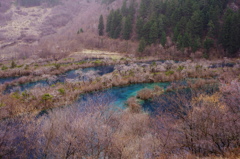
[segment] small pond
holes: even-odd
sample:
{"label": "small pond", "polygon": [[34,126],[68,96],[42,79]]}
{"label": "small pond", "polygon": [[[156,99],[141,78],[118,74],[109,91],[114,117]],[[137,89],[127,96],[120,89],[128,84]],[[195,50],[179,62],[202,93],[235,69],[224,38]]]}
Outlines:
{"label": "small pond", "polygon": [[21,92],[30,89],[34,87],[43,87],[50,86],[59,82],[63,82],[62,83],[68,80],[70,80],[74,82],[81,81],[87,81],[94,77],[102,76],[102,75],[113,72],[114,70],[114,66],[110,65],[112,66],[102,66],[92,67],[74,70],[68,71],[63,74],[56,76],[57,77],[51,80],[42,80],[34,82],[25,83],[17,86],[11,86],[7,87],[4,93],[9,93],[19,91],[17,92]]}

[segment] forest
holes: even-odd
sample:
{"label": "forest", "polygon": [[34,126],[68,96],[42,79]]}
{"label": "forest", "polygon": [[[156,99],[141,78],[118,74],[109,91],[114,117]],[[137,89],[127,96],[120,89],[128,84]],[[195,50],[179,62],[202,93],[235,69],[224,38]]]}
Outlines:
{"label": "forest", "polygon": [[208,56],[209,51],[212,47],[225,49],[224,50],[227,56],[232,57],[236,56],[240,46],[240,11],[229,9],[227,6],[230,0],[211,0],[207,1],[201,0],[202,1],[188,0],[174,0],[170,1],[154,0],[141,0],[141,2],[138,6],[134,1],[128,2],[125,0],[121,8],[116,10],[111,10],[110,14],[107,16],[106,25],[106,32],[108,36],[114,39],[120,38],[121,39],[127,40],[131,39],[140,41],[139,48],[139,52],[143,52],[146,45],[159,44],[165,47],[166,41],[166,36],[171,37],[172,41],[176,44],[179,50],[187,48],[194,52],[201,48],[204,49],[205,55]]}

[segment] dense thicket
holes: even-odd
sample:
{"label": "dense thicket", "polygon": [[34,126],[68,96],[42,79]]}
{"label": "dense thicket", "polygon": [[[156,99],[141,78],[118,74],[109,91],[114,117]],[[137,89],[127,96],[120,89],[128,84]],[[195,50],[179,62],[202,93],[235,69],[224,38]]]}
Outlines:
{"label": "dense thicket", "polygon": [[190,48],[194,52],[200,48],[204,48],[206,54],[212,46],[219,47],[219,43],[223,48],[227,52],[229,56],[234,56],[240,47],[240,11],[233,11],[227,7],[229,0],[207,0],[209,1],[202,0],[198,1],[194,0],[173,0],[169,1],[157,0],[141,0],[140,5],[135,5],[134,1],[130,2],[128,8],[126,1],[124,1],[121,10],[111,10],[110,14],[108,15],[106,31],[109,37],[114,38],[130,39],[136,31],[138,40],[146,41],[147,45],[156,43],[160,43],[164,46],[166,42],[166,36],[170,36],[177,45],[179,49],[186,48]]}

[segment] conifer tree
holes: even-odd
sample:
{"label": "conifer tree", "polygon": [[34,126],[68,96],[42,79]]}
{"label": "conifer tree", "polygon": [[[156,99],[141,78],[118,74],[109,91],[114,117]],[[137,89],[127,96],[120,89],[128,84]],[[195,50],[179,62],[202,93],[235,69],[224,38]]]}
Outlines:
{"label": "conifer tree", "polygon": [[138,39],[141,39],[143,36],[143,30],[144,22],[142,18],[138,17],[136,25],[136,31],[138,35]]}
{"label": "conifer tree", "polygon": [[124,0],[123,4],[121,8],[121,12],[123,16],[127,16],[128,15],[128,11],[127,7],[126,0]]}
{"label": "conifer tree", "polygon": [[158,38],[158,32],[157,23],[153,21],[150,29],[149,36],[149,42],[150,44],[155,43]]}
{"label": "conifer tree", "polygon": [[144,38],[143,37],[140,41],[138,49],[139,52],[143,52],[144,51],[146,46],[146,42]]}
{"label": "conifer tree", "polygon": [[163,30],[161,37],[161,40],[160,41],[162,46],[165,46],[166,42],[166,34]]}
{"label": "conifer tree", "polygon": [[104,25],[103,16],[101,15],[99,19],[98,32],[99,30],[99,36],[103,36],[104,34]]}
{"label": "conifer tree", "polygon": [[130,39],[130,37],[132,30],[132,24],[131,17],[129,16],[126,18],[125,19],[123,30],[123,39],[128,40]]}

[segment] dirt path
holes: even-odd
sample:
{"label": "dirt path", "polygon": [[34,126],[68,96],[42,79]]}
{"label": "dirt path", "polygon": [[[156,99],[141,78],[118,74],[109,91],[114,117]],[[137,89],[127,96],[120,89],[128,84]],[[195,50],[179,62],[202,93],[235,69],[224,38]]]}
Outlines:
{"label": "dirt path", "polygon": [[123,57],[126,57],[124,56],[126,55],[115,52],[104,51],[98,50],[91,50],[85,49],[79,52],[75,52],[70,54],[69,56],[72,57],[76,57],[83,56],[87,57],[102,58],[106,58],[119,59]]}

